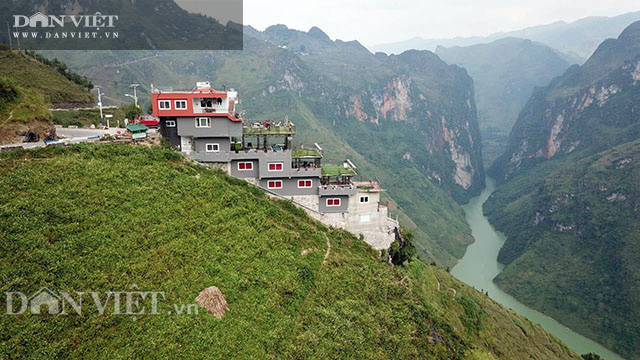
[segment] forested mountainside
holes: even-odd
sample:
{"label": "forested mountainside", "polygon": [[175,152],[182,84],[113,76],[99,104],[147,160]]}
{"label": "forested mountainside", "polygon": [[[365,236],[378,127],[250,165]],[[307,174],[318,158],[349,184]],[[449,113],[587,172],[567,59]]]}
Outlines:
{"label": "forested mountainside", "polygon": [[510,131],[520,112],[533,92],[535,87],[547,85],[553,78],[562,74],[570,65],[557,51],[541,43],[515,38],[506,38],[486,44],[480,44],[464,47],[437,47],[436,54],[448,64],[455,64],[465,68],[474,81],[478,119],[482,140],[485,164],[489,164],[504,152]]}
{"label": "forested mountainside", "polygon": [[640,292],[640,269],[638,265],[640,230],[637,226],[640,221],[638,156],[640,133],[640,21],[625,29],[618,38],[605,41],[583,66],[575,66],[535,93],[521,113],[511,135],[507,151],[491,168],[491,173],[501,184],[485,205],[484,209],[491,222],[508,237],[499,255],[499,261],[508,265],[496,280],[500,286],[520,300],[540,310],[629,358],[640,359],[640,317],[638,300]]}
{"label": "forested mountainside", "polygon": [[94,97],[81,85],[75,83],[65,76],[68,72],[40,62],[34,58],[12,50],[0,43],[0,144],[20,143],[24,137],[22,133],[27,131],[42,137],[48,132],[53,130],[52,115],[48,108],[52,106],[62,106],[72,104],[83,106],[94,101]]}
{"label": "forested mountainside", "polygon": [[[79,317],[70,307],[66,316],[24,314],[0,317],[0,356],[4,358],[216,358],[303,358],[316,359],[349,358],[384,359],[576,359],[580,358],[546,331],[457,280],[442,269],[415,259],[406,266],[393,266],[380,260],[378,253],[346,231],[330,229],[313,220],[289,201],[275,200],[245,182],[191,162],[169,148],[112,144],[97,144],[0,153],[0,237],[0,292],[18,291],[30,294],[45,286],[55,293],[65,291],[78,300],[75,290],[97,292],[106,310],[103,316],[86,293]],[[156,314],[150,314],[150,298],[140,299],[133,312],[146,308],[145,315],[113,315],[114,301],[103,300],[106,291],[128,291],[135,289],[165,293],[157,298]],[[220,320],[203,310],[175,314],[175,306],[193,304],[200,291],[211,286],[219,287],[229,307]]]}
{"label": "forested mountainside", "polygon": [[438,46],[450,47],[459,46],[469,46],[477,44],[488,43],[501,39],[512,37],[526,39],[542,43],[553,48],[563,54],[569,62],[581,63],[587,60],[602,41],[608,38],[617,37],[627,26],[636,21],[640,20],[640,11],[610,17],[598,16],[583,18],[569,23],[562,21],[522,29],[508,32],[500,32],[484,37],[480,36],[472,37],[461,37],[446,39],[425,39],[417,37],[406,41],[372,46],[372,51],[383,51],[389,53],[400,53],[409,49],[423,49],[435,51]]}
{"label": "forested mountainside", "polygon": [[386,195],[392,211],[397,210],[402,223],[415,230],[419,251],[427,259],[434,259],[442,266],[453,265],[456,258],[462,257],[472,238],[462,210],[456,201],[464,202],[484,187],[484,173],[472,80],[462,68],[447,65],[431,52],[413,51],[397,56],[370,53],[357,42],[332,41],[321,30],[314,28],[307,32],[291,30],[283,26],[274,26],[261,33],[246,27],[244,51],[188,52],[55,52],[56,56],[63,57],[73,68],[106,87],[107,98],[124,94],[131,82],[143,83],[141,94],[148,96],[149,86],[191,89],[196,80],[210,80],[214,86],[232,87],[240,91],[243,116],[247,119],[283,119],[287,117],[297,125],[296,142],[319,142],[327,150],[328,160],[341,161],[346,157],[355,161],[362,178],[378,177],[387,191]]}

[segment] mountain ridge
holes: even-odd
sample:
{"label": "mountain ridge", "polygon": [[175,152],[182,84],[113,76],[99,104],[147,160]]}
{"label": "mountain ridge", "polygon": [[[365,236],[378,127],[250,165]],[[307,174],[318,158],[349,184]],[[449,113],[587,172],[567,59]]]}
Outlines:
{"label": "mountain ridge", "polygon": [[546,86],[536,89],[514,125],[506,151],[489,169],[489,174],[498,180],[499,186],[482,208],[495,228],[505,233],[507,239],[499,253],[498,260],[507,266],[495,280],[503,289],[524,303],[552,316],[562,323],[628,358],[639,358],[640,351],[636,340],[640,331],[637,299],[640,286],[640,270],[635,257],[640,231],[635,225],[640,219],[638,200],[640,177],[638,163],[640,136],[640,118],[638,111],[640,96],[640,20],[626,28],[617,39],[604,41],[584,65],[573,66]]}
{"label": "mountain ridge", "polygon": [[468,46],[480,43],[488,43],[501,38],[512,37],[525,38],[541,42],[565,54],[570,62],[583,63],[601,42],[607,38],[616,36],[629,24],[640,19],[640,11],[608,17],[590,17],[579,19],[573,22],[557,21],[549,24],[534,26],[518,30],[503,32],[498,32],[487,36],[461,37],[446,39],[425,39],[418,37],[408,41],[384,44],[371,46],[372,51],[381,51],[391,53],[396,53],[412,48],[435,50],[439,44],[446,47],[457,46]]}
{"label": "mountain ridge", "polygon": [[486,44],[478,44],[465,47],[437,48],[436,53],[443,61],[464,67],[473,79],[480,127],[482,136],[484,161],[488,165],[503,152],[507,142],[509,133],[517,117],[536,87],[548,84],[551,80],[565,71],[570,66],[557,51],[543,44],[529,40],[509,37]]}

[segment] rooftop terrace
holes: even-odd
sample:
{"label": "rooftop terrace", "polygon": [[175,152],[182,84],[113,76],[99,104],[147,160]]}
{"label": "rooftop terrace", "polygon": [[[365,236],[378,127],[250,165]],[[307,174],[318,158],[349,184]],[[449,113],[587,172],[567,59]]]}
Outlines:
{"label": "rooftop terrace", "polygon": [[357,174],[356,173],[352,168],[343,166],[344,165],[322,165],[321,170],[322,168],[322,175],[325,176],[343,176],[345,175],[350,176],[354,176]]}
{"label": "rooftop terrace", "polygon": [[256,122],[256,123],[249,125],[243,126],[243,134],[246,135],[295,135],[295,125],[291,124],[287,125],[273,122],[268,123],[270,125],[266,125],[267,123],[260,123]]}
{"label": "rooftop terrace", "polygon": [[382,189],[379,182],[377,181],[366,181],[364,182],[354,182],[353,184],[359,189],[364,191],[373,192],[377,192],[382,191]]}
{"label": "rooftop terrace", "polygon": [[300,148],[292,150],[292,157],[297,158],[322,158],[322,154],[317,150],[313,149],[309,149]]}

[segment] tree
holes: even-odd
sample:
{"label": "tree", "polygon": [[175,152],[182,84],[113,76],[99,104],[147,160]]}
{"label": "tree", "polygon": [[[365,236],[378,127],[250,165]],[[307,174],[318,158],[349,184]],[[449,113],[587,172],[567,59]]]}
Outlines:
{"label": "tree", "polygon": [[125,115],[125,118],[131,120],[141,115],[142,115],[142,111],[139,106],[137,106],[133,103],[125,105],[124,106],[123,104],[122,109]]}
{"label": "tree", "polygon": [[413,244],[414,234],[409,230],[404,229],[400,230],[396,228],[397,236],[396,234],[396,239],[391,245],[389,252],[390,257],[391,261],[394,265],[401,265],[411,260],[416,254],[416,250]]}
{"label": "tree", "polygon": [[594,353],[590,353],[586,354],[582,354],[581,357],[585,360],[600,360],[601,358],[600,356]]}
{"label": "tree", "polygon": [[152,103],[150,102],[147,107],[146,110],[147,114],[152,114],[153,110]]}
{"label": "tree", "polygon": [[0,111],[2,111],[6,105],[13,103],[19,98],[20,94],[14,81],[8,78],[0,78]]}

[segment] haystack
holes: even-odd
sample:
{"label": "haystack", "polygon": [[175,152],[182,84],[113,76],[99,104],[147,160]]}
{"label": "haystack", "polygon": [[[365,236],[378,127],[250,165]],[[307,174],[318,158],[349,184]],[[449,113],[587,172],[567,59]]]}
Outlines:
{"label": "haystack", "polygon": [[213,315],[217,318],[222,318],[228,309],[229,309],[223,293],[215,286],[211,286],[201,291],[195,300],[199,306],[207,310],[207,312]]}

